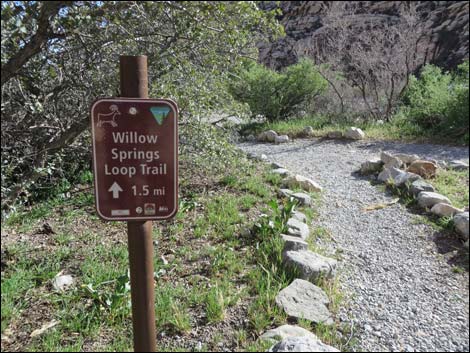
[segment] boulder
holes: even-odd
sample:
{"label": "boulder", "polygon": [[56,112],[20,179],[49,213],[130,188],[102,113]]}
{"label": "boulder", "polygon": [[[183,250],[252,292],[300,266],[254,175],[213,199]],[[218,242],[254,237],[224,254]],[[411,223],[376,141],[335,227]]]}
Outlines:
{"label": "boulder", "polygon": [[280,342],[271,347],[267,352],[340,352],[339,350],[322,342],[317,338],[305,335],[300,337],[288,337],[284,339]]}
{"label": "boulder", "polygon": [[276,303],[281,309],[285,311],[288,316],[300,319],[305,319],[315,323],[333,324],[332,316],[327,307],[329,300],[327,295],[322,289],[307,281],[300,279],[295,279],[290,285],[279,292],[275,299]]}
{"label": "boulder", "polygon": [[289,196],[291,196],[297,200],[302,205],[306,206],[310,206],[312,203],[311,197],[307,194],[303,193],[294,193]]}
{"label": "boulder", "polygon": [[246,141],[251,142],[256,141],[256,137],[253,135],[251,134],[246,137]]}
{"label": "boulder", "polygon": [[328,131],[327,137],[331,139],[339,139],[343,137],[343,133],[340,131],[330,131],[329,133]]}
{"label": "boulder", "polygon": [[385,168],[378,176],[378,180],[385,183],[389,183],[393,184],[397,186],[402,186],[415,181],[416,180],[420,179],[420,176],[415,174],[403,171],[397,168]]}
{"label": "boulder", "polygon": [[373,173],[381,171],[381,170],[383,166],[383,162],[378,158],[374,158],[376,159],[369,160],[361,164],[361,166],[360,173],[364,175]]}
{"label": "boulder", "polygon": [[291,215],[291,217],[300,221],[304,223],[308,222],[307,221],[307,218],[305,214],[301,212],[297,211],[293,211]]}
{"label": "boulder", "polygon": [[436,215],[442,217],[451,217],[455,215],[456,214],[461,213],[464,211],[461,209],[459,209],[451,205],[444,203],[437,203],[431,208],[431,212]]}
{"label": "boulder", "polygon": [[365,135],[365,133],[360,129],[355,127],[351,127],[345,132],[344,137],[349,139],[358,140],[364,139]]}
{"label": "boulder", "polygon": [[289,142],[289,137],[286,135],[281,135],[279,136],[275,136],[274,141],[275,145],[276,144],[286,143]]}
{"label": "boulder", "polygon": [[469,169],[469,165],[466,163],[462,161],[458,160],[454,160],[449,162],[448,167],[449,169],[458,170],[467,170]]}
{"label": "boulder", "polygon": [[285,179],[284,182],[289,188],[294,188],[299,187],[306,191],[322,192],[322,187],[314,181],[308,178],[304,177],[300,175],[294,175],[296,176],[291,176]]}
{"label": "boulder", "polygon": [[420,157],[414,154],[410,155],[408,154],[404,154],[400,153],[393,156],[399,159],[405,164],[410,164],[420,159]]}
{"label": "boulder", "polygon": [[431,208],[435,205],[439,203],[451,204],[450,200],[446,197],[440,194],[433,192],[423,192],[419,193],[417,198],[418,204],[422,207],[427,208]]}
{"label": "boulder", "polygon": [[378,176],[378,180],[385,183],[393,183],[394,178],[401,173],[402,173],[402,171],[396,168],[385,168]]}
{"label": "boulder", "polygon": [[292,236],[283,234],[281,234],[282,240],[283,238],[284,244],[283,253],[287,253],[289,251],[307,250],[308,246],[308,243],[296,236]]}
{"label": "boulder", "polygon": [[307,250],[301,250],[297,251],[287,251],[283,259],[286,266],[297,270],[301,279],[307,280],[313,283],[314,282],[321,277],[330,278],[334,276],[336,272],[337,261],[323,256]]}
{"label": "boulder", "polygon": [[314,130],[312,126],[306,126],[303,130],[303,135],[308,136],[312,136],[314,134]]}
{"label": "boulder", "polygon": [[382,151],[380,157],[381,161],[385,164],[386,164],[394,158],[394,156],[388,152]]}
{"label": "boulder", "polygon": [[437,171],[437,166],[435,163],[428,161],[420,160],[416,160],[418,161],[414,161],[408,168],[407,171],[412,173],[417,174],[425,178],[430,178],[435,176]]}
{"label": "boulder", "polygon": [[291,218],[287,221],[287,225],[288,229],[287,233],[292,236],[299,237],[304,240],[305,240],[309,237],[310,233],[309,227],[304,223],[301,222],[296,219],[292,218]]}
{"label": "boulder", "polygon": [[303,328],[298,326],[288,325],[287,324],[267,331],[262,335],[260,337],[261,340],[269,341],[278,342],[290,337],[310,337],[313,339],[317,339],[317,336],[311,332]]}
{"label": "boulder", "polygon": [[269,130],[265,132],[265,140],[268,142],[275,142],[275,140],[278,135],[274,130]]}
{"label": "boulder", "polygon": [[396,157],[392,157],[385,163],[384,168],[396,168],[398,169],[402,167],[403,166],[403,162],[398,158]]}
{"label": "boulder", "polygon": [[435,191],[434,187],[430,184],[421,179],[418,179],[412,183],[409,190],[415,196],[416,196],[421,192],[426,191],[433,192]]}
{"label": "boulder", "polygon": [[454,218],[454,224],[456,229],[464,238],[464,239],[468,241],[469,237],[469,212],[458,213]]}
{"label": "boulder", "polygon": [[418,175],[413,173],[401,171],[401,173],[394,178],[394,184],[397,186],[406,186],[411,184],[415,181],[420,179],[422,178]]}

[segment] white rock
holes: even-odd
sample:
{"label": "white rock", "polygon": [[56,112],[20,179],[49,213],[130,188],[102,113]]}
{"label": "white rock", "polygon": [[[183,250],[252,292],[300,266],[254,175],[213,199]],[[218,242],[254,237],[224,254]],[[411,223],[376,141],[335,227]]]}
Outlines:
{"label": "white rock", "polygon": [[282,326],[269,330],[259,337],[263,340],[269,340],[278,342],[285,339],[289,337],[310,337],[313,339],[317,339],[317,336],[311,332],[303,328],[298,326],[288,325],[282,325]]}
{"label": "white rock", "polygon": [[307,221],[307,218],[305,214],[301,212],[297,211],[293,211],[291,215],[291,217],[300,221],[304,223],[308,222]]}
{"label": "white rock", "polygon": [[325,344],[317,338],[313,338],[309,336],[303,336],[301,337],[290,337],[286,338],[280,342],[270,348],[268,352],[341,352],[333,347]]}
{"label": "white rock", "polygon": [[381,170],[383,165],[383,162],[378,158],[374,158],[376,159],[369,160],[361,164],[361,168],[360,170],[361,174],[368,174],[377,172]]}
{"label": "white rock", "polygon": [[275,140],[278,135],[274,130],[269,130],[265,132],[265,140],[269,142],[275,142]]}
{"label": "white rock", "polygon": [[55,291],[64,291],[70,287],[74,284],[74,278],[70,275],[59,275],[54,278],[52,282],[52,285]]}
{"label": "white rock", "polygon": [[401,173],[394,178],[394,184],[397,186],[411,185],[414,181],[421,179],[422,178],[418,175],[410,172],[406,172],[402,171]]}
{"label": "white rock", "polygon": [[304,193],[294,193],[289,196],[291,196],[300,202],[300,204],[306,206],[310,206],[312,203],[311,197],[308,195]]}
{"label": "white rock", "polygon": [[454,221],[455,227],[459,233],[463,236],[465,240],[469,240],[469,212],[458,213],[454,218]]}
{"label": "white rock", "polygon": [[299,271],[299,275],[301,279],[307,280],[313,283],[314,282],[321,277],[332,278],[336,272],[337,261],[323,256],[307,250],[300,250],[298,251],[287,251],[284,257],[284,262],[287,267],[296,269]]}
{"label": "white rock", "polygon": [[435,188],[430,184],[421,179],[418,179],[411,184],[410,189],[411,193],[416,196],[417,195],[421,192],[425,191],[434,192],[435,190]]}
{"label": "white rock", "polygon": [[309,228],[306,224],[301,222],[296,219],[292,218],[291,218],[287,221],[288,233],[289,235],[299,237],[304,240],[306,240],[310,234]]}
{"label": "white rock", "polygon": [[420,179],[420,176],[415,174],[403,171],[397,168],[385,168],[378,176],[378,180],[385,183],[389,183],[393,184],[397,186],[402,186],[407,183],[411,183],[416,180]]}
{"label": "white rock", "polygon": [[395,157],[391,154],[387,152],[383,151],[382,150],[380,157],[380,158],[384,164],[386,164],[394,158]]}
{"label": "white rock", "polygon": [[393,156],[399,159],[404,163],[406,164],[410,164],[414,162],[415,161],[420,159],[420,157],[415,154],[410,155],[408,154],[402,154],[400,153]]}
{"label": "white rock", "polygon": [[365,135],[365,133],[359,128],[354,127],[350,127],[345,133],[344,136],[349,139],[359,140],[364,139]]}
{"label": "white rock", "polygon": [[450,205],[451,204],[450,200],[446,197],[440,194],[433,192],[422,192],[418,194],[417,202],[418,201],[419,206],[426,208],[430,208],[439,203],[445,203]]}
{"label": "white rock", "polygon": [[313,127],[311,126],[306,126],[303,130],[303,134],[307,136],[309,136],[313,135],[314,131]]}
{"label": "white rock", "polygon": [[293,195],[295,193],[292,190],[284,188],[282,188],[278,191],[278,195],[281,197],[289,197]]}
{"label": "white rock", "polygon": [[384,168],[399,168],[403,166],[403,162],[398,158],[397,157],[393,157],[389,159],[387,163],[385,163]]}
{"label": "white rock", "polygon": [[286,312],[287,315],[298,319],[305,319],[316,323],[333,324],[332,316],[327,307],[329,303],[328,297],[322,289],[307,281],[300,279],[295,279],[290,285],[279,292],[275,299],[277,305]]}
{"label": "white rock", "polygon": [[469,169],[469,165],[466,163],[462,161],[458,160],[452,160],[454,161],[450,161],[448,167],[449,169],[460,170],[467,170]]}
{"label": "white rock", "polygon": [[274,141],[276,145],[277,144],[285,143],[289,142],[289,137],[286,135],[279,135],[281,136],[276,136]]}
{"label": "white rock", "polygon": [[280,176],[285,177],[289,175],[290,174],[289,170],[282,168],[277,168],[279,169],[275,169],[271,171],[271,172],[275,174],[279,174]]}
{"label": "white rock", "polygon": [[283,254],[287,253],[289,251],[307,250],[308,247],[308,243],[303,240],[299,237],[282,234],[281,235],[281,236],[284,242]]}
{"label": "white rock", "polygon": [[436,215],[442,217],[451,217],[455,215],[456,214],[461,213],[464,211],[461,209],[459,209],[451,205],[444,203],[437,203],[431,208],[431,212]]}
{"label": "white rock", "polygon": [[308,178],[304,177],[300,175],[294,175],[296,176],[291,176],[285,179],[285,184],[290,188],[294,188],[299,187],[306,191],[321,192],[322,188],[319,184],[312,180]]}

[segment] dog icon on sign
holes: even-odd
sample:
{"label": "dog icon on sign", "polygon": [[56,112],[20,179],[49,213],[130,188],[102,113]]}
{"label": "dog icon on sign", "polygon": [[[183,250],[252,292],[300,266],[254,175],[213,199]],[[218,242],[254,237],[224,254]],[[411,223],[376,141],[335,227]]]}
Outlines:
{"label": "dog icon on sign", "polygon": [[118,125],[116,121],[116,117],[117,115],[121,115],[121,113],[120,113],[117,105],[113,104],[108,108],[112,111],[110,113],[106,113],[106,114],[102,113],[98,113],[98,120],[97,127],[101,127],[105,124],[109,124],[113,127],[117,127]]}

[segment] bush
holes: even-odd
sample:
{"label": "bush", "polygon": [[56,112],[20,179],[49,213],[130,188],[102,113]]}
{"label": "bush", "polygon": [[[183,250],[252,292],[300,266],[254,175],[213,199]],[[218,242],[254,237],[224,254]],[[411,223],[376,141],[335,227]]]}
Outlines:
{"label": "bush", "polygon": [[314,98],[326,91],[327,87],[327,82],[321,77],[312,61],[305,59],[301,59],[297,64],[289,66],[283,72],[277,72],[269,69],[260,64],[250,63],[246,69],[240,74],[240,79],[230,85],[230,91],[235,99],[249,106],[253,116],[262,115],[269,121],[284,120],[307,104],[311,104]]}
{"label": "bush", "polygon": [[403,110],[412,121],[427,129],[435,130],[441,133],[458,137],[466,136],[467,141],[468,139],[469,123],[468,119],[469,113],[469,62],[467,61],[460,65],[454,74],[444,72],[438,67],[431,65],[426,65],[423,69],[419,78],[411,76],[409,85],[404,96],[404,100],[405,106]]}

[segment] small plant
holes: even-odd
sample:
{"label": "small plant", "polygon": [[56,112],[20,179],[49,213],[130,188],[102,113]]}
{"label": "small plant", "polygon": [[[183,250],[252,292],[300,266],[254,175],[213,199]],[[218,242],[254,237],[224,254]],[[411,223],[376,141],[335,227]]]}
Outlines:
{"label": "small plant", "polygon": [[[92,299],[94,304],[99,310],[99,312],[106,312],[110,320],[112,321],[116,318],[120,318],[122,319],[129,316],[131,307],[130,296],[130,284],[129,273],[126,274],[114,280],[100,283],[94,288],[92,283],[81,286],[84,296]],[[113,283],[115,284],[113,292],[105,289],[100,289],[98,288]]]}
{"label": "small plant", "polygon": [[218,285],[214,285],[207,294],[206,299],[206,313],[208,321],[213,323],[223,321],[225,317],[226,303],[223,292]]}

